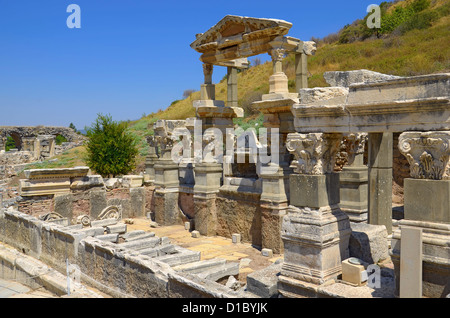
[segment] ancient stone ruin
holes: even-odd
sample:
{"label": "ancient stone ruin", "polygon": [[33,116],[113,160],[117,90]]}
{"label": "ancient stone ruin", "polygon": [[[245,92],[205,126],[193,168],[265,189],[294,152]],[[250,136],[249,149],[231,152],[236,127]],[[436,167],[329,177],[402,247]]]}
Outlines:
{"label": "ancient stone ruin", "polygon": [[[282,20],[226,16],[206,32],[197,35],[191,47],[201,54],[205,81],[201,86],[201,99],[193,102],[197,116],[183,120],[159,120],[153,125],[154,135],[148,138],[150,149],[143,174],[106,179],[91,173],[88,167],[28,170],[20,188],[20,198],[15,204],[0,210],[0,240],[30,257],[64,274],[68,263],[76,266],[79,276],[77,293],[86,293],[82,285],[92,286],[113,297],[228,297],[232,298],[305,297],[446,297],[450,292],[450,158],[450,74],[436,74],[412,77],[397,77],[364,70],[325,73],[325,78],[330,87],[307,88],[307,58],[315,53],[314,43],[286,36],[292,24]],[[169,237],[159,237],[151,230],[157,227],[182,226],[194,237],[219,237],[250,244],[266,257],[280,255],[279,261],[247,276],[244,286],[234,284],[233,280],[242,270],[239,263],[219,258],[203,259],[200,253],[173,243]],[[264,126],[270,134],[264,140],[253,132],[236,133],[232,118],[243,117],[243,111],[237,104],[237,69],[248,67],[247,57],[267,53],[272,57],[273,73],[269,80],[269,92],[253,105],[264,114]],[[212,75],[213,67],[227,67],[228,90],[227,101],[216,100]],[[296,62],[296,93],[289,92],[287,78],[280,65],[285,54],[294,54]],[[14,268],[14,250],[1,247],[0,253],[4,271],[11,274]],[[393,206],[393,182],[401,177],[404,190],[403,205]],[[128,231],[127,227],[136,219],[146,220],[149,229]],[[408,168],[409,176],[399,175],[395,168],[401,155]],[[68,293],[60,287],[58,294]]]}

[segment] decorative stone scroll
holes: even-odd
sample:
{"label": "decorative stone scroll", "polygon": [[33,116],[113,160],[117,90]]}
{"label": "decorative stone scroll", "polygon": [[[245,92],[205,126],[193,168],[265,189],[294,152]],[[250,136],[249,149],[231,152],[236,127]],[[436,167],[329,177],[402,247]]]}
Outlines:
{"label": "decorative stone scroll", "polygon": [[62,219],[64,218],[63,216],[55,212],[50,212],[40,216],[39,219],[43,221],[50,221]]}
{"label": "decorative stone scroll", "polygon": [[118,220],[118,221],[122,219],[122,208],[121,206],[111,205],[102,210],[102,211],[98,217],[97,219],[99,220],[108,219],[114,219]]}
{"label": "decorative stone scroll", "polygon": [[428,132],[405,132],[400,135],[399,140],[399,150],[407,159],[410,165],[410,173],[412,178],[417,179],[430,179],[435,180],[450,179],[449,163],[450,153],[450,131],[432,131]]}
{"label": "decorative stone scroll", "polygon": [[84,227],[90,227],[91,225],[91,220],[89,216],[87,215],[81,215],[77,217],[77,224],[81,224]]}
{"label": "decorative stone scroll", "polygon": [[292,161],[295,166],[296,164],[295,172],[300,174],[317,175],[333,172],[336,159],[336,155],[339,149],[339,146],[342,139],[342,134],[334,134],[312,133],[307,134],[293,133],[287,136],[286,146],[288,151],[293,154],[296,160]]}

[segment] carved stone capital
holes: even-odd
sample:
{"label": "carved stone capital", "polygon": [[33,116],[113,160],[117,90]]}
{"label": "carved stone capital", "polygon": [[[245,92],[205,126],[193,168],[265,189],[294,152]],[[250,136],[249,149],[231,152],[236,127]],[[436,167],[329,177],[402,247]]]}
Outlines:
{"label": "carved stone capital", "polygon": [[281,48],[273,48],[269,53],[273,61],[273,62],[277,62],[282,60],[284,58],[286,51],[285,49]]}
{"label": "carved stone capital", "polygon": [[346,149],[348,164],[350,165],[354,162],[356,155],[364,154],[364,147],[368,140],[368,134],[366,133],[349,133],[351,134],[347,134],[343,137],[343,141],[346,145]]}
{"label": "carved stone capital", "polygon": [[309,133],[308,134],[292,133],[287,135],[286,146],[287,150],[294,155],[295,159],[293,163],[296,164],[295,172],[300,174],[319,175],[333,172],[337,153],[342,139],[342,134]]}
{"label": "carved stone capital", "polygon": [[400,151],[407,159],[410,165],[410,174],[412,178],[419,179],[431,179],[435,180],[450,179],[450,168],[449,164],[450,152],[450,131],[431,131],[429,132],[405,132],[400,135],[398,147]]}

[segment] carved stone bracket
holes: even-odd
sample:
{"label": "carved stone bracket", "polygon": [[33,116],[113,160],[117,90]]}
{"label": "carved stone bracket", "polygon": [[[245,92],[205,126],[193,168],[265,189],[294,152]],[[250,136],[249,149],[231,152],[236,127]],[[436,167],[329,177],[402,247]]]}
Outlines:
{"label": "carved stone bracket", "polygon": [[309,133],[309,134],[293,133],[287,135],[286,147],[289,152],[293,154],[296,160],[293,163],[297,165],[294,172],[301,174],[320,175],[333,172],[337,153],[342,139],[342,134]]}
{"label": "carved stone bracket", "polygon": [[400,151],[407,159],[410,165],[410,174],[412,178],[419,179],[431,179],[435,180],[450,179],[450,169],[449,165],[450,151],[450,131],[431,131],[429,132],[405,132],[400,135],[398,147]]}

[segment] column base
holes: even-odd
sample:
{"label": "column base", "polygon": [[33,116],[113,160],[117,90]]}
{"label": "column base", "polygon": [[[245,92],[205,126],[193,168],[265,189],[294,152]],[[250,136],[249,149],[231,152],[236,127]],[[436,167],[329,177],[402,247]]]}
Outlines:
{"label": "column base", "polygon": [[296,279],[301,281],[320,285],[334,279],[341,274],[341,262],[350,256],[348,246],[351,230],[348,216],[340,210],[338,205],[316,208],[298,208],[293,206],[289,206],[288,213],[283,219],[282,233],[282,239],[284,243],[284,261],[280,275]]}

